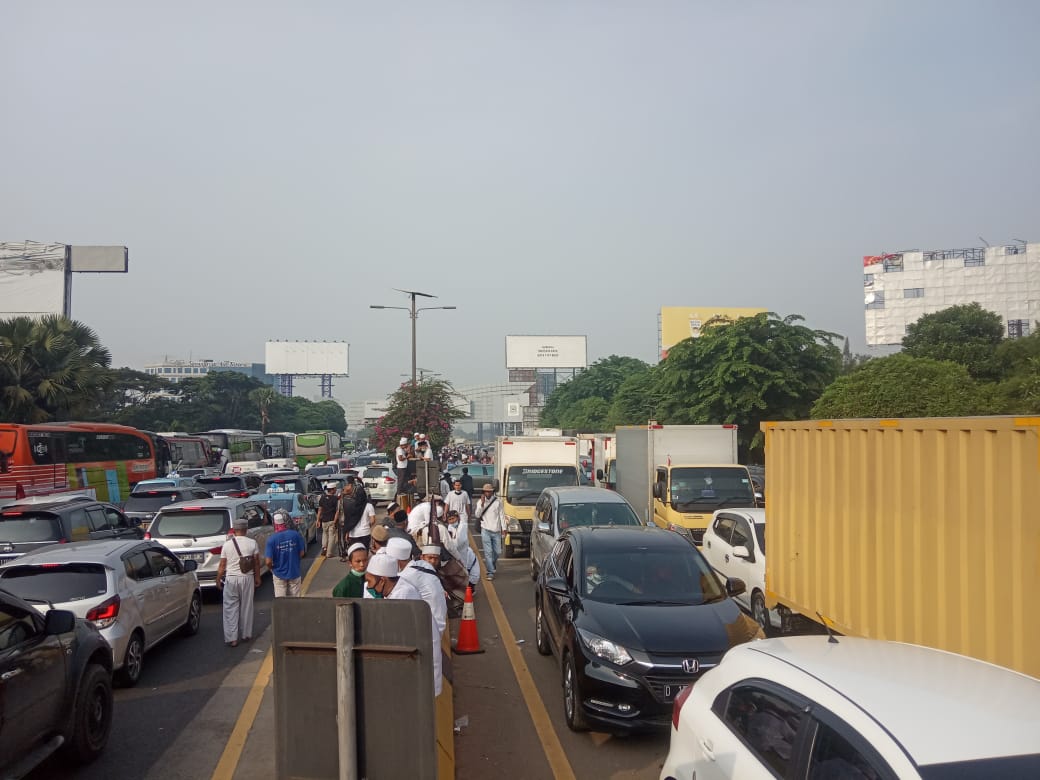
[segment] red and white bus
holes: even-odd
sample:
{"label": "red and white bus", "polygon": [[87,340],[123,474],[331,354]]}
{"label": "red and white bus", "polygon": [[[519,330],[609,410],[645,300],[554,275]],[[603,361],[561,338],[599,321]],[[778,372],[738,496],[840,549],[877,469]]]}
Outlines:
{"label": "red and white bus", "polygon": [[112,424],[68,422],[24,425],[0,423],[0,499],[19,499],[73,490],[94,488],[98,500],[117,503],[127,499],[134,483],[158,476],[157,454],[151,435],[130,427]]}

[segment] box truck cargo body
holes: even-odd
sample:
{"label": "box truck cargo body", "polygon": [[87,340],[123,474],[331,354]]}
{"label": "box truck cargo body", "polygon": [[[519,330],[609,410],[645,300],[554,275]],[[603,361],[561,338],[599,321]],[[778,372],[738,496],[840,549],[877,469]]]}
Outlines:
{"label": "box truck cargo body", "polygon": [[505,534],[503,540],[503,552],[506,557],[513,557],[530,551],[530,537],[534,507],[542,490],[549,486],[577,486],[579,462],[577,437],[539,435],[527,437],[497,437],[495,452],[495,472],[499,481],[499,490],[506,522]]}
{"label": "box truck cargo body", "polygon": [[921,644],[979,658],[1040,678],[1040,624],[1035,611],[1040,586],[1040,418],[982,417],[764,423],[769,537],[766,567],[767,603],[784,605],[809,617],[818,616],[840,633]]}
{"label": "box truck cargo body", "polygon": [[737,427],[733,425],[660,425],[652,423],[647,426],[625,426],[616,428],[617,490],[629,501],[643,519],[664,528],[679,531],[699,544],[715,510],[730,507],[755,507],[755,501],[750,476],[746,467],[737,463]]}

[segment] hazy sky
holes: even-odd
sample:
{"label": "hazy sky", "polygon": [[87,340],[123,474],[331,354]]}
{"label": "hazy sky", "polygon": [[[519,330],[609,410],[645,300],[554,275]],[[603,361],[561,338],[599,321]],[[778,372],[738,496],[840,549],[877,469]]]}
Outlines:
{"label": "hazy sky", "polygon": [[661,305],[755,306],[806,317],[809,325],[850,335],[854,349],[864,350],[861,255],[904,249],[951,248],[1040,238],[1040,2],[739,2],[639,2],[520,0],[513,2],[14,2],[2,2],[0,239],[127,245],[130,274],[74,276],[72,315],[96,328],[117,364],[138,367],[166,356],[262,361],[265,339],[343,339],[351,343],[351,377],[336,383],[339,399],[381,398],[410,370],[409,318],[404,311],[371,311],[368,304],[407,305],[394,286],[428,291],[459,310],[420,314],[417,363],[460,385],[503,381],[505,334],[587,334],[590,360],[616,353],[654,360]]}

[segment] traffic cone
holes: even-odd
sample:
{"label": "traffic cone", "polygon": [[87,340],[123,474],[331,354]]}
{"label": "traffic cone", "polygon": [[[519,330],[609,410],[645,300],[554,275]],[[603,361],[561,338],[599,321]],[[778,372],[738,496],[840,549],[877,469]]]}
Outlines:
{"label": "traffic cone", "polygon": [[453,651],[457,654],[477,654],[486,652],[480,646],[473,602],[473,591],[471,585],[467,585],[462,615],[459,627],[459,634]]}

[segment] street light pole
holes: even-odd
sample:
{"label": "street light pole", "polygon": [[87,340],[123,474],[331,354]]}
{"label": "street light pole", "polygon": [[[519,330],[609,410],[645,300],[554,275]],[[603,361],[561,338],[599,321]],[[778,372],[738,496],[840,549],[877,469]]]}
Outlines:
{"label": "street light pole", "polygon": [[421,292],[401,290],[393,288],[410,296],[411,301],[409,307],[375,305],[369,305],[373,309],[399,309],[408,311],[411,321],[411,379],[413,390],[417,385],[417,339],[416,334],[418,313],[421,311],[438,309],[449,310],[455,310],[457,306],[416,307],[416,300],[418,296],[430,298],[436,298],[437,296]]}

